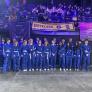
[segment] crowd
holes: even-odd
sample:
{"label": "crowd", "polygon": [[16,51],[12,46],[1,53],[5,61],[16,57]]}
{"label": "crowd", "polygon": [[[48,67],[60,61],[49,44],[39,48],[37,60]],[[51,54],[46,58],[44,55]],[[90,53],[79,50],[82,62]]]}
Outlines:
{"label": "crowd", "polygon": [[78,71],[83,70],[88,71],[88,68],[90,64],[90,57],[91,49],[89,45],[88,40],[83,41],[85,42],[79,41],[73,42],[71,37],[67,43],[64,38],[59,43],[57,43],[56,38],[52,38],[54,39],[49,43],[47,38],[44,38],[43,41],[38,38],[35,40],[34,41],[31,37],[29,40],[23,40],[23,38],[19,41],[15,39],[13,39],[12,43],[11,40],[9,39],[6,40],[6,43],[4,39],[3,38],[0,44],[0,61],[2,65],[2,72],[7,72],[11,71],[11,70],[15,72],[18,71],[46,71],[59,69],[61,71],[72,71],[70,70]]}
{"label": "crowd", "polygon": [[[89,7],[85,7],[85,8],[81,6],[69,4],[62,3],[56,6],[50,5],[45,6],[47,5],[36,5],[35,7],[35,5],[31,7],[31,4],[30,6],[26,5],[27,6],[21,6],[19,3],[14,6],[10,6],[6,11],[6,13],[5,17],[14,17],[12,16],[16,17],[17,20],[27,20],[31,19],[37,21],[44,21],[49,22],[47,21],[52,22],[64,22],[71,21],[69,22],[74,21],[82,20],[84,16],[85,17],[88,17],[92,15],[91,9],[90,5]],[[3,11],[4,13],[4,8]]]}
{"label": "crowd", "polygon": [[75,5],[67,4],[69,5],[63,4],[59,4],[58,6],[54,6],[50,7],[52,6],[48,7],[40,5],[32,9],[32,13],[38,17],[38,21],[46,21],[57,22],[61,22],[74,21],[78,21],[80,19],[81,20],[83,16],[87,16],[87,17],[91,15],[92,11],[91,13],[91,7],[87,7],[85,8]]}

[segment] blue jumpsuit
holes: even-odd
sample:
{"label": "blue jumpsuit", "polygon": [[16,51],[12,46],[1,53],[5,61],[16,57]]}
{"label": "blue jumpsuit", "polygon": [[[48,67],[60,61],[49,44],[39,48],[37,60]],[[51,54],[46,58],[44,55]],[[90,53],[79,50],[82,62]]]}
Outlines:
{"label": "blue jumpsuit", "polygon": [[78,69],[79,71],[81,64],[81,50],[79,46],[77,48],[76,46],[75,57],[74,65],[75,69]]}
{"label": "blue jumpsuit", "polygon": [[71,47],[69,46],[70,47],[66,47],[66,69],[71,69],[72,67],[72,62],[73,52]]}
{"label": "blue jumpsuit", "polygon": [[44,69],[49,69],[50,57],[50,46],[48,45],[49,46],[44,46],[43,53],[44,51],[44,66],[43,64]]}
{"label": "blue jumpsuit", "polygon": [[82,70],[83,58],[83,44],[81,44],[79,45],[81,52],[81,58],[80,67]]}
{"label": "blue jumpsuit", "polygon": [[50,47],[51,51],[50,49],[51,53],[50,51],[51,54],[50,59],[50,68],[54,69],[55,67],[56,69],[56,65],[57,55],[57,47],[54,43],[54,46],[53,43]]}
{"label": "blue jumpsuit", "polygon": [[2,43],[0,43],[0,67],[4,66],[3,65],[4,58],[3,54],[4,48],[4,44]]}
{"label": "blue jumpsuit", "polygon": [[41,45],[42,46],[36,45],[36,69],[43,69],[43,46]]}
{"label": "blue jumpsuit", "polygon": [[65,69],[66,68],[65,65],[65,56],[66,52],[65,54],[66,49],[65,51],[65,46],[63,45],[59,47],[59,52],[58,50],[59,56],[59,64],[60,68]]}
{"label": "blue jumpsuit", "polygon": [[90,65],[90,53],[91,49],[89,45],[84,45],[83,48],[83,69],[88,70],[88,66]]}
{"label": "blue jumpsuit", "polygon": [[18,46],[14,46],[13,44],[12,50],[12,54],[13,66],[13,71],[19,71],[20,67],[20,47]]}
{"label": "blue jumpsuit", "polygon": [[27,70],[28,68],[29,56],[29,49],[28,45],[22,45],[21,48],[21,62],[22,70]]}
{"label": "blue jumpsuit", "polygon": [[11,44],[7,44],[7,42],[4,46],[4,54],[3,52],[4,57],[3,70],[3,72],[6,72],[10,70],[11,68],[11,57],[12,49],[12,45]]}
{"label": "blue jumpsuit", "polygon": [[35,67],[36,59],[36,46],[34,45],[28,45],[29,47],[29,56],[30,56],[28,64],[28,69],[35,69],[36,65]]}
{"label": "blue jumpsuit", "polygon": [[74,50],[73,48],[73,52],[72,63],[72,69],[73,67],[76,71],[77,67],[76,69],[77,58],[77,54],[76,53],[78,45],[75,45]]}
{"label": "blue jumpsuit", "polygon": [[69,43],[72,50],[73,51],[75,46],[76,45],[72,42]]}

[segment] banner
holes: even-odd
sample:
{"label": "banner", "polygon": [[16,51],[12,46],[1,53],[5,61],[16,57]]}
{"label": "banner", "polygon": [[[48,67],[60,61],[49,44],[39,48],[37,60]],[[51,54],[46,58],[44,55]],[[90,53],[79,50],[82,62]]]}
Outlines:
{"label": "banner", "polygon": [[83,22],[81,23],[80,24],[80,39],[83,40],[87,39],[91,41],[92,41],[92,23],[89,23]]}
{"label": "banner", "polygon": [[32,30],[38,30],[51,31],[74,31],[75,29],[74,27],[74,23],[43,23],[37,22],[33,22],[32,25]]}

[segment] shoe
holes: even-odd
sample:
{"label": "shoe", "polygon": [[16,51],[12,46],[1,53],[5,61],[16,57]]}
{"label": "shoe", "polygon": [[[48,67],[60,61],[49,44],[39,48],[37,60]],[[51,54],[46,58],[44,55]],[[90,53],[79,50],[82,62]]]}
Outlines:
{"label": "shoe", "polygon": [[66,71],[64,68],[63,71]]}
{"label": "shoe", "polygon": [[46,69],[43,70],[46,71]]}
{"label": "shoe", "polygon": [[40,73],[42,70],[43,69],[39,69]]}
{"label": "shoe", "polygon": [[46,70],[49,71],[49,69]]}
{"label": "shoe", "polygon": [[27,71],[27,69],[22,70],[25,71]]}
{"label": "shoe", "polygon": [[71,69],[68,70],[71,71]]}
{"label": "shoe", "polygon": [[31,69],[28,70],[31,71]]}
{"label": "shoe", "polygon": [[65,70],[68,71],[68,69]]}
{"label": "shoe", "polygon": [[60,70],[61,71],[62,71],[61,67]]}
{"label": "shoe", "polygon": [[38,71],[38,69],[35,70]]}
{"label": "shoe", "polygon": [[34,69],[31,70],[34,71]]}

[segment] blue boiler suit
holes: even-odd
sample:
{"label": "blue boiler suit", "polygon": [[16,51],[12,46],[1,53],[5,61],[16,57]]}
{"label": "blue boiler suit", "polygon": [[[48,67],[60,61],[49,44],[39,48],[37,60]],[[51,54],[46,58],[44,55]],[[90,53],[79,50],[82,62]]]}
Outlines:
{"label": "blue boiler suit", "polygon": [[75,67],[74,65],[75,69],[78,69],[79,70],[81,66],[81,50],[79,45],[77,48],[76,46],[76,51],[75,56],[76,54],[75,61],[75,65],[74,63]]}
{"label": "blue boiler suit", "polygon": [[41,45],[42,46],[36,45],[36,69],[43,69],[43,46]]}
{"label": "blue boiler suit", "polygon": [[12,50],[12,54],[13,66],[13,71],[19,71],[20,67],[20,47],[18,46],[14,46],[13,44]]}
{"label": "blue boiler suit", "polygon": [[65,51],[65,46],[63,45],[59,47],[59,52],[58,50],[59,56],[59,67],[63,69],[67,68],[65,66],[65,56],[66,52],[65,54],[66,49]]}
{"label": "blue boiler suit", "polygon": [[50,68],[54,69],[55,67],[56,69],[56,65],[57,55],[57,47],[54,43],[54,46],[52,43],[50,47],[51,51],[50,49],[51,53],[50,51],[51,55],[50,60]]}
{"label": "blue boiler suit", "polygon": [[0,67],[4,66],[3,65],[4,59],[3,53],[4,49],[4,44],[2,43],[0,43]]}
{"label": "blue boiler suit", "polygon": [[28,66],[29,58],[29,49],[28,45],[22,45],[21,50],[21,62],[22,70],[28,70]]}
{"label": "blue boiler suit", "polygon": [[72,62],[73,52],[71,47],[67,47],[66,50],[66,69],[71,69],[72,67]]}
{"label": "blue boiler suit", "polygon": [[4,46],[4,54],[3,52],[4,57],[3,70],[3,72],[6,72],[11,70],[11,62],[12,64],[11,60],[12,62],[11,57],[12,49],[12,45],[11,44],[7,44],[7,42]]}
{"label": "blue boiler suit", "polygon": [[83,48],[83,69],[88,70],[88,66],[90,65],[90,53],[91,49],[89,45],[84,45]]}
{"label": "blue boiler suit", "polygon": [[35,69],[36,67],[35,62],[36,64],[36,46],[34,45],[29,45],[29,58],[30,56],[28,64],[28,69]]}
{"label": "blue boiler suit", "polygon": [[49,46],[44,46],[43,53],[44,51],[44,66],[43,64],[44,69],[49,69],[50,57],[50,46],[48,45]]}

